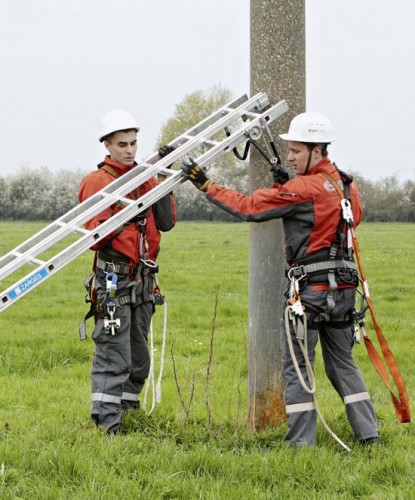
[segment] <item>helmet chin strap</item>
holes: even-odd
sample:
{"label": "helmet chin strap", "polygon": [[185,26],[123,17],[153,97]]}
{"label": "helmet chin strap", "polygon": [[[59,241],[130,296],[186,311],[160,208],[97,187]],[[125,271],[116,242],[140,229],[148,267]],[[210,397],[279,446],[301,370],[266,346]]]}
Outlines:
{"label": "helmet chin strap", "polygon": [[312,149],[313,149],[312,147],[309,151],[309,154],[306,168],[304,172],[304,174],[307,174],[310,166],[311,161]]}

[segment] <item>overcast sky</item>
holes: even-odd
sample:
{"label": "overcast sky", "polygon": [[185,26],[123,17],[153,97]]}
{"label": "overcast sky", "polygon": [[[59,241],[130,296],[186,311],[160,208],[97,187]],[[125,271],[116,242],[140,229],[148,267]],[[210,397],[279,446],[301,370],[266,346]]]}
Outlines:
{"label": "overcast sky", "polygon": [[[102,116],[111,109],[120,107],[132,111],[141,127],[138,159],[147,157],[153,152],[162,123],[168,119],[185,95],[196,90],[207,90],[218,83],[227,88],[236,96],[249,92],[249,0],[0,0],[1,9],[0,20],[0,175],[8,175],[23,166],[34,168],[46,165],[50,170],[69,169],[92,170],[102,159],[105,151],[97,140],[97,126]],[[415,147],[414,132],[415,106],[414,31],[415,1],[406,0],[306,0],[307,80],[307,110],[326,113],[334,123],[337,138],[329,156],[345,169],[359,171],[364,177],[375,179],[395,174],[401,179],[415,179]]]}

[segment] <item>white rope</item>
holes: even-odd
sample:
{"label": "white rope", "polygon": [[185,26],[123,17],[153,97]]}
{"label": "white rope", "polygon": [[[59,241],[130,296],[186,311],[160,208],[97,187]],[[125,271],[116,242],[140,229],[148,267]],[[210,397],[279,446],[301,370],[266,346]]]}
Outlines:
{"label": "white rope", "polygon": [[317,414],[323,426],[330,435],[346,450],[350,452],[351,450],[330,428],[323,417],[317,404],[316,393],[316,382],[314,372],[308,356],[307,341],[307,319],[305,314],[302,316],[304,320],[304,340],[298,339],[297,340],[304,358],[307,374],[309,381],[309,387],[306,383],[299,367],[297,359],[294,350],[291,336],[290,321],[289,315],[293,313],[289,304],[285,310],[285,327],[288,346],[295,370],[299,379],[301,385],[306,392],[312,395]]}
{"label": "white rope", "polygon": [[[149,374],[146,383],[143,404],[143,408],[147,415],[150,415],[154,410],[156,403],[160,403],[162,398],[161,384],[164,368],[165,351],[167,334],[167,303],[164,299],[164,306],[163,327],[159,374],[157,379],[157,383],[155,385],[154,364],[154,342],[153,321],[151,321],[149,332],[150,367]],[[146,412],[148,393],[151,384],[152,392],[152,402],[150,410]]]}
{"label": "white rope", "polygon": [[301,385],[308,394],[315,394],[316,390],[316,383],[314,373],[308,357],[307,344],[307,319],[304,313],[303,317],[304,319],[304,341],[297,339],[299,345],[305,361],[306,370],[310,386],[308,387],[300,370],[293,346],[289,321],[291,321],[289,317],[292,312],[290,306],[287,306],[285,310],[285,322],[287,341],[293,364]]}
{"label": "white rope", "polygon": [[[153,322],[151,319],[149,330],[148,337],[150,357],[150,365],[149,372],[146,383],[145,388],[143,403],[143,409],[147,415],[150,415],[154,408],[155,402],[154,377],[154,343]],[[147,401],[149,388],[151,384],[152,390],[152,404],[151,408],[149,412],[147,412]]]}
{"label": "white rope", "polygon": [[161,350],[160,369],[155,391],[156,397],[156,402],[159,403],[161,402],[161,383],[164,370],[165,349],[166,345],[167,331],[167,303],[164,299],[164,317],[163,324],[162,343]]}

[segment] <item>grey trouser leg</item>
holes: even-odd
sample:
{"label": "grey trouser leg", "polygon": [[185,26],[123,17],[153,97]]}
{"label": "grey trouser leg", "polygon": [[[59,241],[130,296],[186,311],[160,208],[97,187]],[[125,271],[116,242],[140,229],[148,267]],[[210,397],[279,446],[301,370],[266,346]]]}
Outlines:
{"label": "grey trouser leg", "polygon": [[341,328],[335,328],[336,325],[322,323],[320,330],[320,338],[324,362],[326,373],[332,384],[344,402],[346,407],[346,413],[351,426],[357,439],[361,440],[374,437],[378,437],[378,432],[375,413],[372,403],[362,376],[360,371],[355,365],[352,355],[352,350],[354,343],[352,325]]}
{"label": "grey trouser leg", "polygon": [[[355,290],[351,288],[337,289],[334,295],[335,308],[331,311],[331,322],[319,321],[321,315],[313,313],[308,313],[308,332],[309,358],[313,365],[315,354],[314,350],[319,335],[321,341],[323,357],[326,373],[332,384],[346,405],[346,414],[357,439],[362,440],[379,436],[378,432],[375,412],[361,374],[360,370],[355,366],[352,355],[353,339],[353,328],[349,320],[342,323],[338,319],[349,317],[354,308],[355,298]],[[286,442],[291,445],[314,444],[316,432],[316,413],[314,409],[311,396],[306,394],[299,383],[285,339],[285,349],[283,361],[283,376],[285,384],[285,390],[284,394],[288,423]],[[313,290],[311,286],[301,292],[302,303],[309,310],[325,312],[327,305],[327,292]],[[303,375],[306,369],[295,336],[293,340],[294,348]]]}
{"label": "grey trouser leg", "polygon": [[129,305],[125,305],[116,309],[115,318],[120,318],[120,326],[116,331],[115,335],[105,332],[103,317],[98,319],[92,336],[95,343],[95,352],[91,371],[92,385],[92,405],[91,416],[95,424],[110,428],[120,423],[121,415],[121,407],[122,387],[129,376],[131,367],[130,356],[130,336],[131,310]]}
{"label": "grey trouser leg", "polygon": [[[285,387],[284,392],[284,399],[287,416],[288,426],[288,430],[284,441],[291,446],[314,445],[316,441],[316,420],[317,416],[312,396],[305,391],[301,385],[290,354],[285,333],[285,326],[283,321],[284,341],[283,366],[282,373]],[[300,369],[307,386],[309,386],[309,381],[306,374],[304,358],[295,335],[291,332],[292,341],[295,354]],[[311,365],[314,369],[315,352],[315,348],[318,338],[318,331],[309,329],[307,333],[308,354]]]}
{"label": "grey trouser leg", "polygon": [[131,408],[139,408],[139,403],[138,396],[142,389],[148,376],[150,367],[150,358],[148,346],[148,336],[153,310],[153,304],[148,302],[131,309],[132,315],[130,338],[131,363],[130,374],[123,386],[122,400],[121,404],[123,410],[127,410]]}
{"label": "grey trouser leg", "polygon": [[[92,336],[95,343],[95,353],[91,371],[92,385],[92,404],[91,417],[97,425],[103,426],[109,429],[120,424],[122,409],[138,406],[138,396],[148,375],[150,360],[147,342],[147,335],[153,310],[153,305],[150,301],[136,307],[126,304],[116,308],[114,318],[120,318],[120,327],[115,331],[115,335],[105,332],[103,317],[98,319]],[[105,274],[97,274],[98,281],[97,290],[99,303],[105,299]],[[118,279],[117,293],[124,293],[130,282],[127,276],[123,276]]]}

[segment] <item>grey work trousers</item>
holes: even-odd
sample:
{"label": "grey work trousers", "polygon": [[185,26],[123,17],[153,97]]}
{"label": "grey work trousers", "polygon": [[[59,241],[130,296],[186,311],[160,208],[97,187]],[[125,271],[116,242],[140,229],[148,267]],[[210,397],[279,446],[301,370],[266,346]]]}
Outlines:
{"label": "grey work trousers", "polygon": [[[135,306],[128,304],[117,307],[114,318],[120,318],[120,327],[116,330],[115,335],[105,331],[103,318],[98,319],[92,336],[95,343],[95,352],[91,370],[92,388],[92,402],[91,417],[97,426],[102,426],[108,429],[116,428],[120,423],[122,411],[138,407],[139,403],[138,397],[148,376],[150,365],[150,356],[147,342],[149,329],[154,308],[152,301]],[[123,288],[122,281],[119,288]]]}
{"label": "grey work trousers", "polygon": [[[344,402],[348,420],[357,439],[361,441],[379,436],[374,408],[369,395],[360,370],[355,365],[352,354],[352,350],[354,343],[354,328],[351,320],[342,323],[340,319],[353,309],[354,301],[354,289],[340,289],[335,292],[336,307],[328,321],[320,320],[321,316],[307,313],[308,321],[307,335],[308,355],[311,364],[314,369],[315,349],[319,337],[320,339],[324,364],[326,373],[332,385]],[[308,394],[300,384],[288,347],[286,336],[284,336],[283,377],[285,386],[284,395],[288,424],[288,429],[285,440],[287,444],[294,446],[309,445],[314,445],[316,441],[316,421],[317,415],[312,395]],[[304,359],[294,332],[290,332],[293,343],[294,351],[304,378],[308,382]],[[322,310],[326,300],[327,292],[313,293],[314,299],[314,311],[318,305]],[[305,301],[310,300],[310,296],[304,291]]]}

